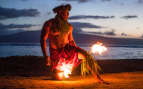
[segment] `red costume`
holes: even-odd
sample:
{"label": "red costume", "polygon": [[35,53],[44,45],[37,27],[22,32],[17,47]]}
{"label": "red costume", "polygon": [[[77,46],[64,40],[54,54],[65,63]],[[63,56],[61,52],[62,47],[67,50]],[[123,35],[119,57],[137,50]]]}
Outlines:
{"label": "red costume", "polygon": [[80,62],[78,58],[78,53],[76,49],[78,48],[76,46],[72,46],[68,44],[66,46],[61,48],[57,49],[50,48],[49,51],[50,49],[50,57],[51,61],[52,69],[55,69],[57,66],[59,62],[60,61],[65,60],[67,62],[73,62],[75,67],[76,66],[79,64],[80,64]]}

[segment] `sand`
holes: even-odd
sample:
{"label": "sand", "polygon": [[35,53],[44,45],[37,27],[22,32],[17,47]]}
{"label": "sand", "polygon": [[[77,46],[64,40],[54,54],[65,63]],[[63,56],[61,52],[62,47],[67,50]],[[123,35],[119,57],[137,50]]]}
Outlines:
{"label": "sand", "polygon": [[143,60],[141,59],[135,59],[125,60],[127,59],[121,60],[99,60],[97,61],[101,67],[103,71],[103,72],[101,75],[101,76],[105,81],[109,83],[110,84],[106,84],[98,83],[92,76],[88,76],[85,78],[81,78],[79,74],[80,68],[77,68],[74,72],[72,76],[68,79],[63,80],[61,81],[55,80],[51,80],[51,78],[49,74],[49,70],[48,69],[44,64],[45,63],[42,57],[30,56],[25,56],[19,57],[21,56],[16,56],[14,57],[0,58],[0,89],[143,89]]}

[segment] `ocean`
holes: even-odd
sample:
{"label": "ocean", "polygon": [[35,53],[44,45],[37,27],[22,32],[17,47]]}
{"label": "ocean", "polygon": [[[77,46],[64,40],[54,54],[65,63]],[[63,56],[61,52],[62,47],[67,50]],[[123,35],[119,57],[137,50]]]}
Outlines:
{"label": "ocean", "polygon": [[[16,56],[26,56],[24,55],[30,56],[28,55],[33,56],[43,56],[42,53],[42,49],[41,51],[40,45],[39,43],[35,44],[16,44],[12,43],[14,44],[10,43],[0,43],[0,57]],[[108,50],[101,55],[97,54],[92,54],[94,55],[96,59],[101,59],[99,60],[106,59],[143,59],[143,47],[134,46],[134,47],[123,46],[120,46],[116,47],[107,47]],[[79,46],[82,48],[88,51],[90,50],[90,47],[88,46]],[[49,55],[49,51],[48,49],[48,53]]]}

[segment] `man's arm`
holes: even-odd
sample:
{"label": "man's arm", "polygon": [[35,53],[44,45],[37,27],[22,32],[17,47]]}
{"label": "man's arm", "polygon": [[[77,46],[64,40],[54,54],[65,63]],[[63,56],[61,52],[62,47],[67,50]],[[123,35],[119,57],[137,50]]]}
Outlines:
{"label": "man's arm", "polygon": [[70,26],[69,39],[69,44],[75,46],[76,46],[76,44],[74,40],[72,32],[73,32],[73,28],[74,27]]}
{"label": "man's arm", "polygon": [[41,33],[40,42],[42,50],[44,57],[47,57],[48,56],[47,51],[47,42],[49,31],[49,27],[50,23],[48,22],[46,22],[43,26]]}

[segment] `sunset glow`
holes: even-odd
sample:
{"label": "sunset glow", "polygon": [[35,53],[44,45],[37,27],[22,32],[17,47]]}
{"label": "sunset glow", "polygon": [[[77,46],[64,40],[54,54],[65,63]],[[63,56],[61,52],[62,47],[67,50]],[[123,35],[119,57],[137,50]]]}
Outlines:
{"label": "sunset glow", "polygon": [[127,38],[130,37],[130,38],[134,37],[138,38],[142,38],[143,32],[142,17],[143,19],[143,10],[142,4],[143,4],[142,0],[39,0],[10,0],[1,0],[0,3],[0,10],[1,12],[0,17],[1,15],[0,21],[1,19],[0,26],[1,30],[0,31],[0,35],[4,35],[17,33],[23,31],[33,31],[40,30],[44,23],[46,21],[54,17],[55,15],[52,10],[55,7],[64,3],[66,3],[71,4],[72,8],[71,12],[69,14],[69,20],[70,24],[72,24],[74,29],[78,32],[88,33],[90,32],[95,35],[101,35],[115,37],[123,37]]}

